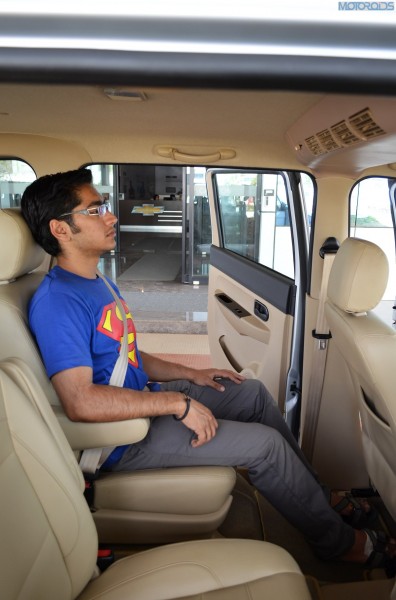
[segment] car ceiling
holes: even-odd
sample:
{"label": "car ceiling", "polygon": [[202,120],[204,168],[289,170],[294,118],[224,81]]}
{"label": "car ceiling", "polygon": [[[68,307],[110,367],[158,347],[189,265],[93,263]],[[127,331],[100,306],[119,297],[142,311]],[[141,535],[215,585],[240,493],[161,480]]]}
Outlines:
{"label": "car ceiling", "polygon": [[235,91],[135,88],[128,86],[118,86],[121,91],[135,91],[144,93],[147,97],[146,101],[112,100],[106,96],[105,90],[111,87],[85,86],[18,85],[0,85],[0,97],[1,129],[21,133],[37,133],[75,137],[80,134],[88,135],[101,132],[105,134],[145,136],[153,129],[159,137],[167,139],[175,130],[180,137],[185,135],[187,139],[200,137],[224,140],[240,139],[263,135],[271,142],[279,141],[279,131],[283,134],[302,114],[320,99],[321,95],[296,93]]}
{"label": "car ceiling", "polygon": [[[20,144],[26,135],[65,141],[80,147],[93,162],[173,162],[160,156],[157,149],[164,145],[198,157],[212,154],[222,147],[234,150],[236,156],[226,164],[255,167],[306,168],[318,175],[330,173],[355,176],[367,169],[375,169],[396,162],[396,127],[392,124],[396,97],[396,68],[393,25],[343,21],[328,23],[297,20],[244,17],[240,21],[225,17],[185,18],[180,15],[175,19],[128,14],[128,3],[123,3],[123,11],[85,14],[54,15],[18,12],[11,3],[0,21],[0,134],[4,139],[21,134]],[[381,136],[316,156],[306,151],[306,139],[366,108],[379,126]],[[103,92],[107,87],[143,92],[147,99],[142,102],[109,99]],[[386,115],[385,123],[380,123],[383,111]]]}
{"label": "car ceiling", "polygon": [[[27,134],[67,141],[82,147],[93,162],[172,162],[162,158],[158,150],[165,145],[198,157],[212,153],[221,148],[235,149],[236,157],[226,163],[231,166],[298,168],[305,167],[320,175],[331,172],[346,175],[353,175],[369,168],[396,162],[396,128],[393,124],[396,104],[392,98],[342,95],[330,95],[308,92],[264,91],[162,88],[114,86],[110,89],[124,93],[137,92],[143,94],[144,100],[110,99],[105,93],[110,86],[23,84],[0,84],[0,135]],[[318,157],[296,151],[299,144],[312,135],[362,109],[368,106],[386,134],[376,139]]]}

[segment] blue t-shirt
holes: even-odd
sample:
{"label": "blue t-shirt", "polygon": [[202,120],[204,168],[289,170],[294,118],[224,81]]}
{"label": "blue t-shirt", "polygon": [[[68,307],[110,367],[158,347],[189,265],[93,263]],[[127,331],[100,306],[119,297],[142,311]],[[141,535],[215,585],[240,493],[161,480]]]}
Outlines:
{"label": "blue t-shirt", "polygon": [[[105,284],[100,278],[89,279],[73,274],[56,265],[45,277],[29,304],[29,324],[38,344],[49,378],[63,370],[83,366],[91,367],[93,371],[93,383],[98,384],[108,384],[120,350],[120,342],[123,335],[123,322],[113,297]],[[141,357],[137,346],[136,331],[130,311],[124,300],[120,297],[125,309],[128,325],[128,365],[124,387],[140,391],[148,384],[148,377],[143,368]],[[114,452],[105,466],[109,466],[121,453],[121,448]],[[151,384],[151,390],[160,389],[158,384]],[[119,296],[119,291],[113,283],[108,280]]]}

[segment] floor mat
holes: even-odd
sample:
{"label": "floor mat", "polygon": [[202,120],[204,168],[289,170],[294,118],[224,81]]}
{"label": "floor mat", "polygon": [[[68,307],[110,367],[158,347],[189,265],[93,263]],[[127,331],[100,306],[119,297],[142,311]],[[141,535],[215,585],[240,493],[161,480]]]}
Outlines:
{"label": "floor mat", "polygon": [[312,577],[323,584],[329,582],[339,582],[362,581],[376,577],[385,578],[384,570],[380,569],[368,572],[364,565],[349,563],[341,561],[324,561],[317,558],[300,532],[287,521],[250,483],[246,471],[240,469],[237,473],[237,482],[233,493],[234,499],[226,519],[219,529],[220,534],[228,538],[232,537],[264,540],[285,548],[295,559],[304,574]]}
{"label": "floor mat", "polygon": [[374,528],[378,528],[383,530],[392,537],[396,538],[396,524],[392,517],[386,508],[382,500],[379,496],[374,496],[368,499],[371,505],[377,510],[378,514],[378,527],[372,527]]}
{"label": "floor mat", "polygon": [[221,535],[228,538],[242,538],[260,540],[264,540],[264,532],[262,524],[260,512],[257,501],[257,495],[254,487],[250,485],[242,475],[238,473],[235,487],[232,493],[233,499],[229,512],[225,520],[218,530]]}
{"label": "floor mat", "polygon": [[[265,529],[265,539],[286,549],[295,559],[304,574],[314,577],[320,582],[337,582],[360,581],[365,580],[367,576],[367,570],[364,565],[346,562],[338,560],[328,561],[321,560],[316,557],[300,532],[289,523],[266,499],[259,495],[258,503],[262,515],[262,519]],[[382,576],[384,576],[382,570],[379,570]]]}

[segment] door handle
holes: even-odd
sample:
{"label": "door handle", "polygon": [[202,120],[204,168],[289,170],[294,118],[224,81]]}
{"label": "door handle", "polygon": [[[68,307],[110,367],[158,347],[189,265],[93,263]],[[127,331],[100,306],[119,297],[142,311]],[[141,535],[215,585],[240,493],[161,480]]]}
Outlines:
{"label": "door handle", "polygon": [[257,317],[266,322],[269,318],[269,311],[267,307],[259,301],[255,300],[254,305],[254,313]]}

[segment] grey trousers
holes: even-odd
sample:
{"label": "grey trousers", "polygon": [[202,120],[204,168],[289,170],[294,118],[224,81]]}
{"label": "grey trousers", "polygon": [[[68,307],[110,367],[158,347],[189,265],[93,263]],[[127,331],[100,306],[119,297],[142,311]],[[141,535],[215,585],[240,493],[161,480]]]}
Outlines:
{"label": "grey trousers", "polygon": [[120,462],[113,466],[112,471],[130,471],[159,468],[199,465],[223,465],[247,468],[252,483],[267,500],[293,525],[300,530],[320,558],[329,559],[338,557],[351,548],[354,542],[354,532],[329,505],[329,497],[305,458],[273,399],[263,384],[256,380],[246,380],[238,385],[225,379],[221,382],[226,388],[223,393],[210,388],[198,386],[187,381],[178,381],[162,384],[160,389],[183,391],[209,408],[218,420],[219,426],[215,437],[209,442],[197,448],[190,446],[194,433],[171,416],[153,418],[147,435],[141,442],[128,446]]}

